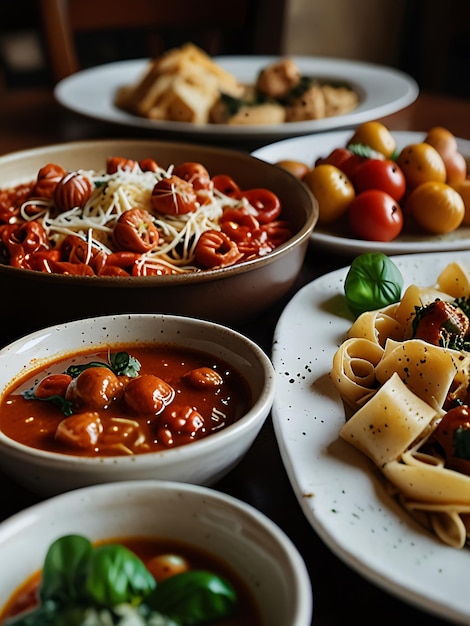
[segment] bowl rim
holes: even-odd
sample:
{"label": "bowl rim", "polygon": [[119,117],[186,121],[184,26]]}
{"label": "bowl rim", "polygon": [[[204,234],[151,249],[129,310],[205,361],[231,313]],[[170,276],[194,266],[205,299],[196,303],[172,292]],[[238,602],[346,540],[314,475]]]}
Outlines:
{"label": "bowl rim", "polygon": [[[136,323],[143,319],[149,321],[159,319],[163,321],[167,320],[173,323],[186,324],[192,327],[208,328],[213,331],[227,335],[247,347],[261,366],[264,377],[261,394],[256,398],[248,411],[239,419],[222,430],[188,444],[157,451],[132,455],[98,456],[91,457],[53,452],[31,447],[13,439],[0,430],[0,449],[7,449],[16,456],[46,462],[51,466],[87,469],[97,466],[104,468],[113,467],[118,463],[125,466],[130,465],[141,470],[154,465],[156,457],[162,465],[167,459],[169,464],[183,462],[186,458],[194,460],[203,457],[215,448],[220,448],[242,438],[255,426],[261,427],[271,409],[275,393],[275,376],[274,367],[271,360],[264,350],[254,341],[240,332],[222,324],[188,316],[158,313],[143,313],[132,314],[124,313],[113,315],[91,316],[43,328],[27,334],[0,348],[0,359],[6,358],[26,343],[51,333],[66,332],[69,327],[77,328],[84,324],[89,323]],[[63,355],[73,353],[73,349],[62,352],[56,352],[41,360],[41,367]],[[95,343],[83,344],[79,347],[86,349]],[[22,376],[27,374],[28,369],[35,369],[34,366],[21,372]],[[5,389],[0,392],[1,397]]]}
{"label": "bowl rim", "polygon": [[203,501],[212,501],[235,510],[243,516],[247,516],[261,529],[273,539],[281,551],[290,569],[289,578],[290,591],[294,594],[295,604],[292,626],[303,626],[311,623],[313,608],[313,593],[310,578],[304,559],[293,541],[284,530],[264,513],[252,505],[229,494],[217,490],[211,487],[176,481],[150,479],[146,480],[133,480],[100,484],[83,487],[54,496],[34,504],[14,514],[0,523],[0,546],[13,537],[21,535],[24,529],[32,526],[45,512],[50,514],[57,508],[66,511],[68,502],[77,501],[85,502],[87,498],[95,496],[94,501],[100,502],[99,494],[106,494],[110,497],[118,497],[124,493],[131,491],[138,496],[147,494],[151,498],[159,492],[164,493],[172,492],[189,494],[198,497]]}
{"label": "bowl rim", "polygon": [[[243,262],[231,266],[172,275],[136,276],[129,277],[117,276],[94,276],[66,275],[42,272],[4,265],[0,265],[0,273],[12,274],[12,278],[20,272],[24,276],[39,278],[44,281],[66,282],[71,284],[84,282],[101,288],[106,284],[123,287],[136,287],[160,285],[175,285],[199,283],[223,279],[235,274],[242,274],[271,263],[294,247],[309,239],[318,219],[319,212],[318,203],[310,189],[305,185],[299,184],[299,190],[309,202],[310,209],[301,228],[287,241],[265,256]],[[183,150],[196,150],[203,155],[215,153],[249,163],[257,162],[267,171],[276,171],[276,176],[291,182],[298,181],[295,176],[286,170],[250,154],[231,148],[185,142],[181,143],[155,139],[124,138],[126,139],[107,139],[70,141],[14,151],[0,156],[0,168],[6,164],[47,153],[53,150],[96,149],[97,145],[104,146],[120,145],[124,146],[149,146],[165,148],[179,148]]]}

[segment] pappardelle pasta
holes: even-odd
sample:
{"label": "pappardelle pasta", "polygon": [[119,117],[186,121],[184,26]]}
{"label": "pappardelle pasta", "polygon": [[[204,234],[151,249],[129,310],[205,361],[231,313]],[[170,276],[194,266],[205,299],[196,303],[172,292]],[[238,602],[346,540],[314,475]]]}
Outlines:
{"label": "pappardelle pasta", "polygon": [[456,548],[463,548],[470,540],[470,270],[457,261],[446,266],[433,286],[410,285],[404,292],[400,301],[378,310],[362,313],[352,325],[345,340],[334,354],[331,378],[345,405],[347,419],[340,431],[340,436],[367,456],[381,472],[391,493],[414,518],[433,532],[445,543]]}

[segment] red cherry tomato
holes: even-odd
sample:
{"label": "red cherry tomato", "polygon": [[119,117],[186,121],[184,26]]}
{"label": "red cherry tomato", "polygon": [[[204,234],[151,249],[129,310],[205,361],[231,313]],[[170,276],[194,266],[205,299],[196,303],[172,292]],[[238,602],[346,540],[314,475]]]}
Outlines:
{"label": "red cherry tomato", "polygon": [[358,194],[369,189],[376,189],[381,190],[387,193],[398,202],[403,198],[406,190],[406,179],[402,169],[392,160],[368,159],[358,167],[353,178],[353,184]]}
{"label": "red cherry tomato", "polygon": [[465,474],[470,475],[470,459],[460,453],[459,448],[459,439],[461,439],[467,434],[470,429],[470,414],[469,407],[465,405],[450,409],[443,417],[433,434],[433,439],[440,445],[445,456],[446,466],[450,468]]}
{"label": "red cherry tomato", "polygon": [[352,183],[358,170],[370,158],[351,153],[350,157],[343,161],[339,169],[344,172]]}
{"label": "red cherry tomato", "polygon": [[380,190],[367,190],[355,196],[348,209],[348,218],[350,227],[354,235],[362,239],[372,241],[391,241],[399,235],[403,227],[403,214],[401,208],[395,199],[388,194]]}
{"label": "red cherry tomato", "polygon": [[315,166],[322,164],[328,164],[333,165],[341,169],[343,164],[352,156],[352,152],[346,148],[339,147],[335,149],[326,157],[322,157],[318,158],[315,162]]}

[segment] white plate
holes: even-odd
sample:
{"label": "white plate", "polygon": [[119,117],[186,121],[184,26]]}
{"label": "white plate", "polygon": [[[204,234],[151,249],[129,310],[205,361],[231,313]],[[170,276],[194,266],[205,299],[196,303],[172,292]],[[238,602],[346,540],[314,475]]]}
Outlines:
{"label": "white plate", "polygon": [[[355,255],[368,251],[381,251],[387,254],[401,254],[423,252],[438,252],[454,250],[464,250],[470,248],[470,227],[462,227],[451,233],[443,235],[430,236],[425,234],[418,236],[402,234],[391,242],[379,242],[367,241],[336,235],[333,230],[323,226],[316,226],[312,235],[312,240],[317,244],[343,254]],[[255,150],[252,155],[271,163],[286,159],[290,159],[305,162],[308,166],[313,166],[317,158],[327,156],[334,148],[345,147],[346,143],[352,136],[352,131],[343,130],[283,140]],[[397,150],[408,144],[423,141],[428,129],[423,132],[396,131],[392,133],[397,142]],[[459,149],[466,157],[470,157],[470,141],[458,138]]]}
{"label": "white plate", "polygon": [[[181,122],[154,121],[127,113],[114,106],[113,102],[118,87],[136,82],[145,72],[150,60],[142,59],[111,63],[81,71],[59,82],[55,88],[56,99],[64,106],[80,114],[104,121],[156,131],[188,135],[192,138],[205,137],[244,139],[275,139],[354,125],[364,121],[394,113],[412,103],[418,95],[418,86],[410,76],[393,68],[358,62],[324,58],[292,57],[303,74],[350,84],[359,94],[361,101],[358,107],[349,114],[310,121],[271,125],[242,126],[214,125],[197,125]],[[215,61],[238,78],[239,82],[254,83],[260,70],[280,58],[271,56],[235,57],[215,57]]]}
{"label": "white plate", "polygon": [[[273,420],[280,451],[295,494],[307,518],[317,533],[336,555],[371,582],[406,601],[449,620],[470,624],[470,597],[468,591],[468,573],[470,569],[470,549],[459,550],[446,546],[411,519],[386,492],[368,459],[338,437],[338,433],[345,420],[343,405],[329,377],[333,355],[351,324],[343,294],[343,284],[348,268],[343,268],[317,279],[300,290],[286,306],[275,331],[272,356],[275,369],[277,390],[273,408]],[[434,284],[439,272],[457,255],[450,253],[397,256],[393,258],[405,278],[405,283]],[[462,252],[458,256],[470,263],[470,252]]]}

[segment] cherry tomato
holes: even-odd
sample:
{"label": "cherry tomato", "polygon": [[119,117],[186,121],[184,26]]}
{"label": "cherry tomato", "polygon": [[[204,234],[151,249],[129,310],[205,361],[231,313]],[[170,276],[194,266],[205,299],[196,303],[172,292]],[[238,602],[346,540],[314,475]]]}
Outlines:
{"label": "cherry tomato", "polygon": [[256,188],[241,192],[241,197],[245,198],[256,211],[256,219],[262,224],[272,221],[278,218],[281,212],[281,203],[277,195],[268,189],[262,188]]}
{"label": "cherry tomato", "polygon": [[353,182],[357,172],[369,159],[369,157],[365,157],[357,154],[351,153],[350,155],[339,167],[346,175],[349,179]]}
{"label": "cherry tomato", "polygon": [[174,175],[173,175],[157,182],[152,191],[151,200],[152,207],[159,212],[168,215],[179,215],[189,213],[195,211],[199,206],[196,194],[192,184]]}
{"label": "cherry tomato", "polygon": [[463,220],[462,225],[466,226],[470,226],[470,178],[468,178],[463,181],[453,186],[459,194],[463,200],[465,208],[465,212]]}
{"label": "cherry tomato", "polygon": [[145,253],[157,247],[159,239],[159,233],[149,213],[143,209],[139,208],[133,208],[127,210],[121,214],[113,229],[113,238],[119,249]]}
{"label": "cherry tomato", "polygon": [[145,562],[145,566],[150,572],[158,583],[159,583],[173,576],[184,572],[190,570],[190,564],[186,559],[179,555],[169,553],[167,554],[160,554],[152,557]]}
{"label": "cherry tomato", "polygon": [[406,203],[406,209],[413,217],[417,224],[430,233],[440,234],[451,232],[458,228],[464,219],[465,213],[465,205],[461,195],[453,188],[442,182],[428,181],[415,188],[410,194]]}
{"label": "cherry tomato", "polygon": [[369,121],[360,125],[355,131],[348,143],[348,145],[358,144],[367,146],[376,151],[382,154],[387,158],[391,158],[393,156],[396,149],[396,141],[385,125],[377,121]]}
{"label": "cherry tomato", "polygon": [[444,162],[436,149],[429,144],[421,143],[410,144],[402,149],[397,159],[397,163],[403,172],[405,176],[408,186],[413,188],[427,181],[436,181],[444,183],[446,179],[446,170]]}
{"label": "cherry tomato", "polygon": [[400,233],[403,227],[403,213],[397,201],[384,191],[378,190],[366,190],[356,196],[349,206],[348,213],[349,224],[352,231],[356,236],[362,239],[372,241],[381,241],[386,242],[394,240]]}
{"label": "cherry tomato", "polygon": [[340,169],[342,169],[342,165],[354,154],[351,151],[344,147],[340,147],[335,149],[326,157],[322,157],[318,158],[315,162],[315,166],[322,164],[327,164],[334,165]]}
{"label": "cherry tomato", "polygon": [[394,198],[398,203],[403,197],[406,190],[406,181],[405,176],[399,166],[392,160],[367,159],[363,164],[359,166],[352,180],[357,193],[370,189],[378,189],[384,191]]}
{"label": "cherry tomato", "polygon": [[319,208],[319,223],[329,223],[335,221],[345,213],[348,207],[355,196],[355,190],[349,178],[338,167],[328,164],[321,164],[314,168],[305,176],[304,181],[310,189],[318,202]]}
{"label": "cherry tomato", "polygon": [[446,169],[446,183],[452,185],[459,183],[465,179],[467,175],[467,163],[463,155],[459,152],[456,138],[450,131],[442,127],[434,127],[428,131],[424,141],[434,147],[443,159]]}
{"label": "cherry tomato", "polygon": [[438,151],[441,156],[452,153],[458,150],[458,145],[455,137],[447,128],[436,126],[430,129],[427,133],[424,142],[430,144]]}
{"label": "cherry tomato", "polygon": [[470,474],[470,460],[460,452],[459,445],[459,441],[464,439],[465,431],[470,430],[470,414],[469,407],[465,405],[450,409],[442,418],[433,434],[433,440],[437,442],[441,448],[445,457],[445,462],[447,467],[466,474]]}
{"label": "cherry tomato", "polygon": [[303,179],[305,175],[311,168],[305,163],[299,161],[291,160],[281,160],[275,163],[277,166],[282,168],[289,172],[297,178],[301,180]]}

